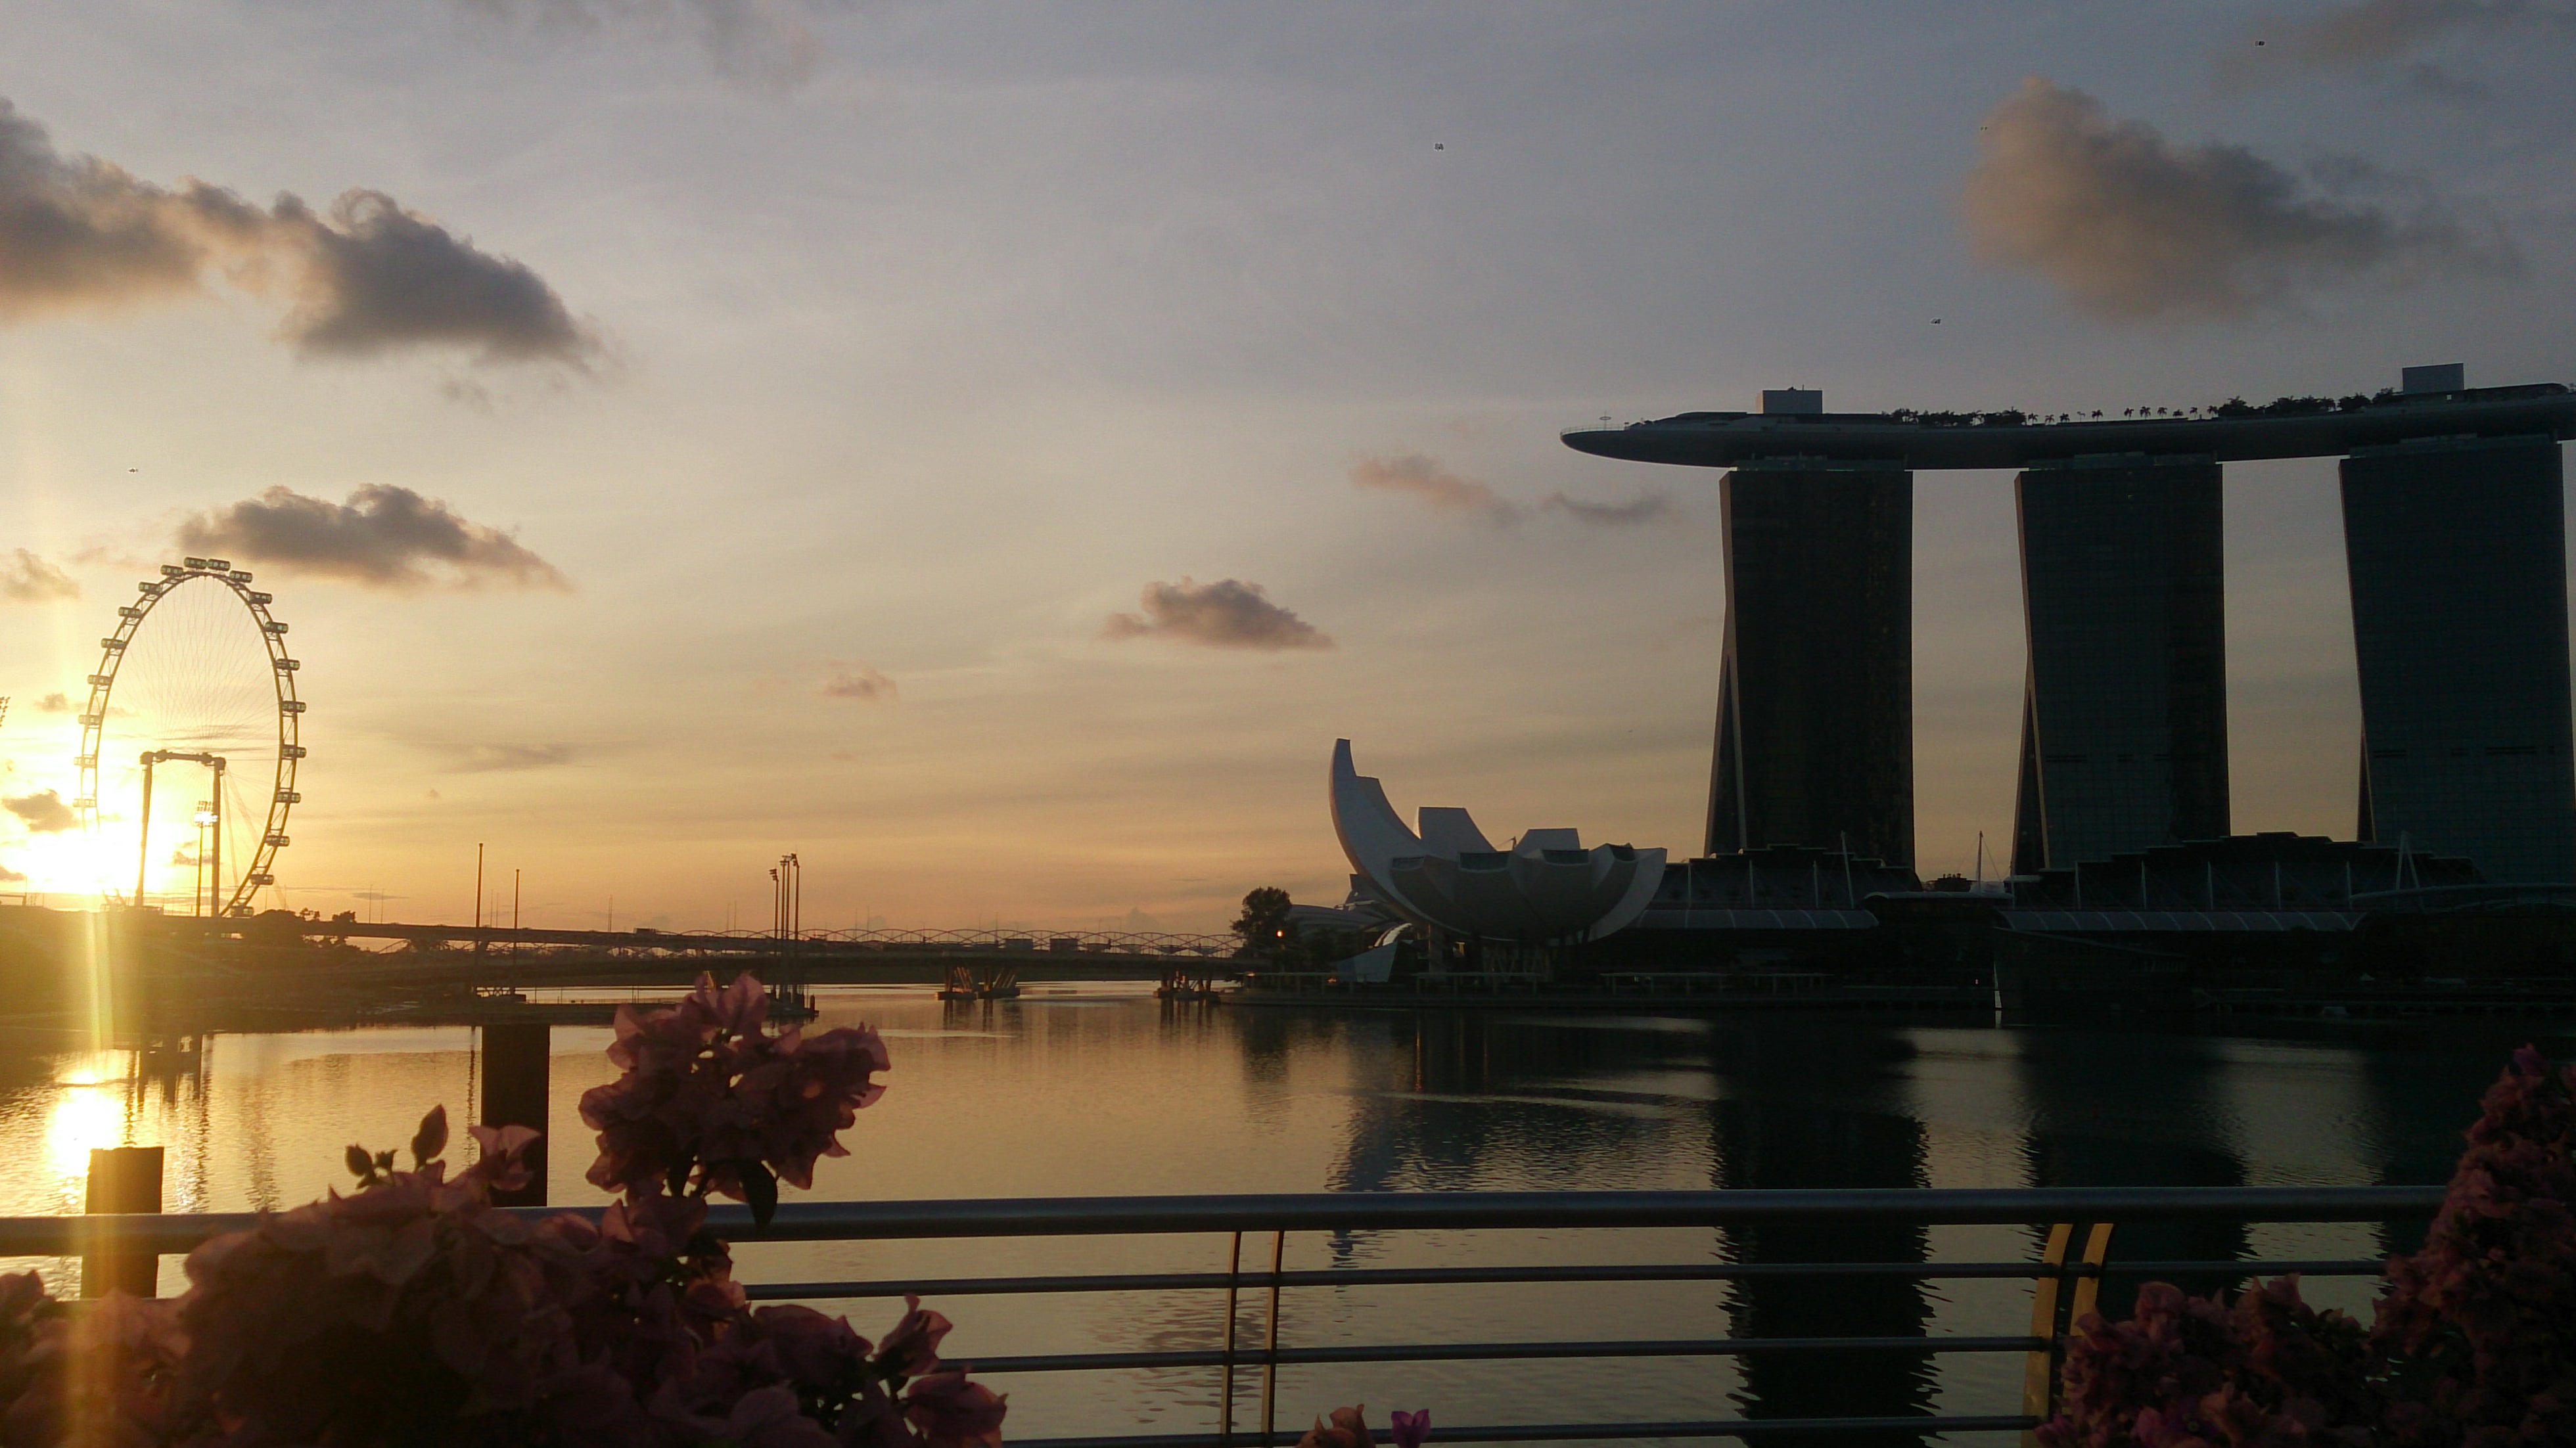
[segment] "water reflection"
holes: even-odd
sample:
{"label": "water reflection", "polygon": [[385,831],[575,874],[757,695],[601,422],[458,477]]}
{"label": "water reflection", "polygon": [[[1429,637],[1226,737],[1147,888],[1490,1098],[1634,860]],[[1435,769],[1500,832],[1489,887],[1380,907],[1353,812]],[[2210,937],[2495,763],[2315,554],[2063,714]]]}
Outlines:
{"label": "water reflection", "polygon": [[[1925,1133],[1903,1086],[1913,1045],[1894,1033],[1849,1040],[1848,1033],[1792,1023],[1756,1029],[1731,1022],[1715,1039],[1714,1066],[1723,1092],[1709,1111],[1718,1164],[1713,1185],[1733,1189],[1904,1188],[1926,1186]],[[1739,1401],[1747,1418],[1920,1416],[1929,1413],[1935,1376],[1929,1359],[1903,1351],[1748,1353]],[[1733,1295],[1737,1335],[1770,1339],[1851,1335],[1919,1339],[1931,1318],[1920,1283],[1872,1276],[1823,1284],[1757,1280],[1738,1283]],[[1741,1226],[1728,1234],[1736,1261],[1923,1263],[1929,1242],[1925,1229],[1907,1224],[1810,1221]],[[1853,1444],[1917,1444],[1920,1435],[1894,1432],[1845,1435]]]}
{"label": "water reflection", "polygon": [[[862,1116],[847,1157],[819,1164],[816,1195],[849,1199],[1269,1191],[2430,1182],[2446,1176],[2478,1094],[2528,1027],[2354,1028],[2241,1035],[1973,1028],[1828,1019],[1552,1016],[1532,1011],[1333,1011],[1182,1004],[1089,989],[946,1007],[921,991],[849,991],[824,997],[825,1023],[870,1019],[887,1029],[895,1061],[885,1100]],[[171,1210],[291,1207],[339,1183],[345,1144],[398,1145],[430,1104],[471,1107],[477,1046],[471,1030],[378,1029],[237,1036],[143,1052],[0,1051],[0,1198],[0,1214],[77,1212],[91,1146],[163,1144]],[[1681,1416],[1990,1412],[2010,1396],[2011,1360],[1845,1352],[1724,1361],[1312,1367],[1284,1376],[1283,1424],[1339,1402],[1434,1407],[1449,1422],[1634,1416],[1640,1403]],[[1867,1281],[1825,1292],[1769,1284],[1306,1291],[1285,1299],[1288,1343],[1839,1334],[2018,1333],[2028,1308],[2007,1284]],[[2023,1231],[1784,1223],[1735,1232],[1318,1234],[1290,1240],[1289,1266],[1711,1260],[1989,1260],[2031,1250]],[[1223,1237],[1098,1241],[770,1244],[744,1250],[750,1280],[1060,1271],[1205,1270],[1224,1264]],[[1223,1339],[1222,1297],[969,1299],[950,1305],[961,1355],[1214,1346]],[[1206,1427],[1218,1389],[1212,1370],[1008,1382],[1021,1435]],[[605,1029],[562,1029],[553,1038],[553,1200],[592,1201],[578,1095],[609,1076]],[[2123,1230],[2118,1255],[2377,1254],[2368,1226],[2311,1239],[2199,1226]],[[843,1304],[865,1332],[892,1320],[892,1304]],[[1237,1329],[1258,1342],[1258,1297],[1248,1293]],[[2576,1054],[2561,1030],[2543,1048]]]}
{"label": "water reflection", "polygon": [[[2221,1063],[2215,1040],[2174,1036],[2101,1039],[2088,1035],[2035,1035],[2026,1042],[2017,1064],[2023,1091],[2034,1111],[2025,1142],[2030,1186],[2235,1186],[2247,1183],[2246,1167],[2227,1128],[2236,1121],[2220,1088]],[[2234,1223],[2185,1222],[2123,1224],[2114,1245],[2116,1256],[2135,1259],[2226,1260],[2243,1254],[2247,1229]],[[2112,1316],[2125,1315],[2134,1299],[2138,1279],[2112,1276],[2104,1284],[2101,1307]],[[2219,1281],[2185,1277],[2177,1283],[2197,1293],[2216,1289]]]}

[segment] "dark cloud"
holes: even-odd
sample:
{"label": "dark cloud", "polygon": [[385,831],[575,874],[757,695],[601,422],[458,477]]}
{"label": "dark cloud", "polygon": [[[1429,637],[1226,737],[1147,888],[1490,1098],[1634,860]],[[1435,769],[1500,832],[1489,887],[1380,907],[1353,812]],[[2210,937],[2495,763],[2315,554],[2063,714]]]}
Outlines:
{"label": "dark cloud", "polygon": [[833,665],[833,672],[819,690],[824,697],[850,699],[869,703],[892,702],[897,698],[897,687],[894,681],[873,667],[862,664]]}
{"label": "dark cloud", "polygon": [[263,212],[230,192],[187,179],[174,190],[153,186],[96,157],[64,158],[54,151],[42,127],[0,98],[0,318],[54,309],[122,304],[195,289],[211,264],[253,252],[268,220]]}
{"label": "dark cloud", "polygon": [[1349,477],[1355,487],[1413,495],[1439,511],[1480,516],[1504,525],[1518,520],[1521,508],[1497,496],[1487,484],[1460,476],[1434,458],[1424,454],[1408,452],[1380,457],[1363,457],[1353,464]]}
{"label": "dark cloud", "polygon": [[281,335],[309,357],[360,357],[413,348],[460,348],[487,362],[589,363],[599,346],[546,283],[522,263],[487,253],[378,191],[350,190],[320,213],[288,194],[265,210],[228,190],[191,179],[161,188],[95,157],[66,158],[55,151],[43,128],[0,99],[0,320],[52,310],[97,309],[160,300],[197,291],[218,274],[255,293],[283,295],[291,305]]}
{"label": "dark cloud", "polygon": [[38,793],[0,799],[0,805],[18,818],[30,833],[46,834],[66,832],[76,827],[77,819],[73,809],[61,799],[57,791],[49,789]]}
{"label": "dark cloud", "polygon": [[1143,614],[1113,613],[1106,620],[1101,636],[1108,639],[1167,638],[1198,645],[1271,651],[1331,647],[1332,640],[1289,610],[1268,600],[1261,585],[1227,578],[1201,585],[1186,577],[1177,583],[1152,582],[1142,592]]}
{"label": "dark cloud", "polygon": [[574,762],[582,751],[570,744],[527,744],[485,743],[458,747],[453,770],[457,772],[510,772],[562,767]]}
{"label": "dark cloud", "polygon": [[[2090,95],[2033,76],[1988,116],[1979,161],[1966,182],[1963,210],[1971,241],[1984,259],[2040,273],[2080,309],[2113,320],[2179,315],[2241,317],[2269,307],[2292,307],[2307,289],[2369,280],[2394,286],[2443,270],[2497,270],[2511,266],[2511,252],[2499,241],[2478,241],[2439,203],[2422,199],[2411,215],[2328,195],[2239,145],[2176,145],[2142,122],[2113,120]],[[2347,161],[2336,179],[2386,184],[2392,178]]]}
{"label": "dark cloud", "polygon": [[1602,503],[1579,500],[1559,491],[1544,500],[1541,507],[1549,511],[1560,512],[1584,524],[1608,526],[1633,525],[1659,521],[1673,515],[1674,509],[1669,497],[1658,493],[1647,493],[1625,503]]}
{"label": "dark cloud", "polygon": [[[26,549],[19,548],[0,558],[0,600],[16,603],[40,603],[75,600],[80,596],[79,585],[65,571]],[[0,267],[6,267],[6,257],[0,257]]]}
{"label": "dark cloud", "polygon": [[512,20],[530,20],[555,28],[594,29],[613,24],[665,28],[677,21],[692,25],[720,72],[734,79],[763,86],[794,87],[810,78],[824,52],[810,19],[821,6],[809,0],[457,0],[466,9]]}
{"label": "dark cloud", "polygon": [[399,486],[369,485],[355,490],[344,504],[302,495],[279,485],[251,498],[190,518],[178,529],[177,542],[189,553],[214,553],[310,575],[402,590],[438,584],[466,587],[493,580],[521,586],[567,587],[562,574],[509,533],[459,517],[447,504]]}
{"label": "dark cloud", "polygon": [[366,357],[411,347],[452,346],[475,350],[485,362],[588,362],[595,345],[548,284],[522,263],[487,253],[378,191],[354,190],[336,199],[326,220],[290,197],[279,202],[279,224],[300,229],[307,255],[283,333],[308,355]]}

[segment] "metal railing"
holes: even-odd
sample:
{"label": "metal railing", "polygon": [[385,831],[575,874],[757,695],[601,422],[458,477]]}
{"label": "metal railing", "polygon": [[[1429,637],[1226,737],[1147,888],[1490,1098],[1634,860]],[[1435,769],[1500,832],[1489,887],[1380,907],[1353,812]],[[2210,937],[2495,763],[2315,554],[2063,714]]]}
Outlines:
{"label": "metal railing", "polygon": [[[973,1357],[979,1376],[1216,1368],[1221,1381],[1216,1422],[1200,1433],[1011,1439],[1015,1448],[1243,1448],[1294,1441],[1276,1422],[1280,1369],[1311,1365],[1555,1360],[1792,1358],[1823,1354],[2023,1354],[2020,1399],[1988,1413],[1437,1426],[1438,1443],[1574,1442],[1645,1438],[1791,1438],[1818,1443],[1853,1434],[2028,1433],[2054,1410],[2059,1350],[2073,1321],[2094,1308],[2105,1277],[2376,1276],[2383,1260],[2123,1260],[2110,1255],[2116,1226],[2149,1223],[2257,1224],[2402,1222],[2430,1217],[2444,1195],[2441,1187],[1374,1193],[783,1204],[767,1231],[755,1233],[743,1208],[716,1208],[709,1225],[741,1247],[759,1243],[1219,1234],[1227,1244],[1226,1270],[746,1283],[755,1301],[1094,1293],[1223,1293],[1223,1341],[1212,1348]],[[1870,1279],[1918,1282],[2007,1278],[2031,1283],[2029,1332],[2014,1335],[1748,1336],[1290,1346],[1281,1333],[1281,1300],[1288,1292],[1359,1287],[1686,1282],[1826,1282]],[[2020,1260],[1835,1262],[1720,1261],[1637,1264],[1286,1269],[1289,1234],[1540,1228],[1760,1228],[1764,1226],[2027,1226],[2041,1235],[2038,1255]],[[0,1218],[0,1257],[186,1251],[207,1237],[257,1224],[250,1214]],[[1242,1306],[1254,1297],[1261,1340],[1242,1341]],[[1256,1410],[1258,1427],[1237,1427],[1237,1403]]]}

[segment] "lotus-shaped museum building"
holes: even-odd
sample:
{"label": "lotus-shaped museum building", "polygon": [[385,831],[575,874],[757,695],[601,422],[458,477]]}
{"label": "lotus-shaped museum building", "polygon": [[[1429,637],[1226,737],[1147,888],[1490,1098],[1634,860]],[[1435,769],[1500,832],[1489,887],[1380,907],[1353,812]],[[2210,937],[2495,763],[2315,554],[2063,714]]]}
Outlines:
{"label": "lotus-shaped museum building", "polygon": [[1602,938],[1631,924],[1642,914],[1665,878],[1665,850],[1606,844],[1584,849],[1572,828],[1534,829],[1519,835],[1509,849],[1496,849],[1463,808],[1425,807],[1418,812],[1419,834],[1395,812],[1377,778],[1357,775],[1349,740],[1337,741],[1332,759],[1330,797],[1337,835],[1355,874],[1354,883],[1415,926],[1452,938],[1533,946],[1573,944]]}

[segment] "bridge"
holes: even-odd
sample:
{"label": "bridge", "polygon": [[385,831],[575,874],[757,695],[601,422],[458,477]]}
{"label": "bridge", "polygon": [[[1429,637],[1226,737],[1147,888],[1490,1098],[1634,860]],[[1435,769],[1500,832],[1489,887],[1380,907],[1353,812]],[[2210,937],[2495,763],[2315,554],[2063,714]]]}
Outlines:
{"label": "bridge", "polygon": [[[169,918],[175,928],[201,927],[204,936],[239,933],[248,946],[351,947],[335,958],[334,978],[372,978],[418,984],[466,984],[488,987],[684,984],[704,970],[725,977],[742,970],[801,984],[936,984],[961,965],[983,971],[1009,967],[1023,981],[1159,981],[1175,973],[1230,975],[1239,941],[1231,935],[1093,931],[1034,933],[1010,929],[804,932],[789,936],[766,932],[607,931],[287,919],[273,915],[249,923]],[[365,950],[358,942],[392,942],[408,948]]]}
{"label": "bridge", "polygon": [[305,919],[277,911],[247,919],[168,915],[120,908],[80,912],[0,905],[0,988],[9,992],[0,1030],[45,1035],[83,1029],[106,1007],[120,1039],[152,1040],[366,1022],[473,1024],[606,1021],[605,1004],[539,1000],[532,993],[564,987],[629,992],[640,998],[668,1000],[706,971],[725,981],[746,969],[791,999],[818,985],[947,985],[961,969],[974,983],[1141,982],[1200,989],[1239,970],[1232,936],[1112,932],[1026,933],[1007,930],[806,932],[790,936],[753,932],[599,931]]}

